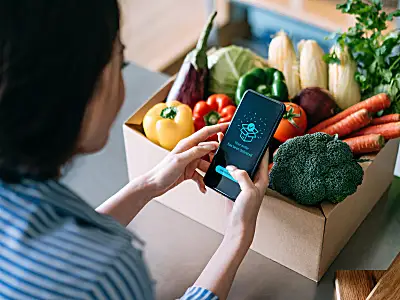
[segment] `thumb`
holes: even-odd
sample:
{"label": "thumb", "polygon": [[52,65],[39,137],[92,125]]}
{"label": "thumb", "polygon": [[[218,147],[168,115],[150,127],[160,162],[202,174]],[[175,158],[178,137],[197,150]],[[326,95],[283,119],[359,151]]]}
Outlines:
{"label": "thumb", "polygon": [[199,159],[213,151],[215,151],[218,147],[219,146],[217,142],[211,141],[209,142],[203,142],[198,144],[198,145],[191,148],[179,154],[177,154],[177,157],[181,159],[183,161],[188,164],[193,161],[197,159]]}
{"label": "thumb", "polygon": [[227,166],[226,168],[229,172],[232,177],[237,181],[242,191],[249,190],[250,190],[254,188],[254,184],[250,178],[247,172],[243,170],[237,169],[236,167],[232,166]]}

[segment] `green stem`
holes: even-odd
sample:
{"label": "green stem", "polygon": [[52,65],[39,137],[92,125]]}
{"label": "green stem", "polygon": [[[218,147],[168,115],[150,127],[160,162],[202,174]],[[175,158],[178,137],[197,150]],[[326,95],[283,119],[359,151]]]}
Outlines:
{"label": "green stem", "polygon": [[219,113],[215,111],[211,111],[211,112],[204,116],[204,119],[206,126],[215,125],[216,125],[221,117]]}
{"label": "green stem", "polygon": [[204,69],[208,67],[207,54],[206,52],[207,48],[208,39],[211,32],[213,26],[213,22],[217,14],[216,10],[209,18],[205,27],[202,32],[200,37],[197,43],[196,48],[193,52],[194,58],[194,60],[192,60],[192,63],[197,71],[199,69]]}
{"label": "green stem", "polygon": [[163,109],[160,114],[161,117],[167,119],[174,119],[176,116],[178,111],[176,107],[167,107]]}
{"label": "green stem", "polygon": [[400,62],[400,55],[390,67],[389,70],[390,72],[394,67],[396,64]]}
{"label": "green stem", "polygon": [[199,51],[206,51],[208,39],[211,32],[212,26],[213,26],[213,22],[217,14],[217,13],[215,10],[209,17],[205,27],[202,32],[200,37],[197,43],[196,49]]}
{"label": "green stem", "polygon": [[284,113],[283,118],[289,121],[295,128],[299,129],[299,127],[294,120],[294,118],[298,118],[301,117],[301,112],[300,114],[296,114],[294,113],[294,109],[292,106],[288,111]]}
{"label": "green stem", "polygon": [[265,85],[259,85],[256,89],[257,92],[261,94],[266,95],[269,91],[268,87]]}

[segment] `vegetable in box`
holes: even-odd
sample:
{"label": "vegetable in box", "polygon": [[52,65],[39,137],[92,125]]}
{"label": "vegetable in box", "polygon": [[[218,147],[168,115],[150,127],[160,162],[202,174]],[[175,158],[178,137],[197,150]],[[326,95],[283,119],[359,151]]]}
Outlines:
{"label": "vegetable in box", "polygon": [[302,108],[298,105],[294,103],[287,102],[285,103],[286,111],[283,116],[274,135],[275,139],[282,143],[296,136],[303,135],[307,128],[307,118],[306,114]]}
{"label": "vegetable in box", "polygon": [[300,61],[300,81],[302,89],[310,87],[318,87],[324,89],[328,89],[328,67],[325,61],[323,60],[324,52],[317,42],[313,40],[302,40],[298,45],[298,49]]}
{"label": "vegetable in box", "polygon": [[337,105],[333,97],[330,92],[325,89],[322,89],[318,87],[310,87],[302,90],[296,97],[292,99],[292,102],[297,104],[301,106],[307,114],[307,123],[309,129],[321,122],[335,115],[338,109]]}
{"label": "vegetable in box", "polygon": [[194,133],[194,126],[192,118],[192,111],[189,106],[176,101],[172,101],[167,103],[159,103],[152,107],[146,114],[143,120],[143,127],[146,137],[153,142],[168,150],[172,150],[177,145],[180,140],[189,136]]}
{"label": "vegetable in box", "polygon": [[293,98],[301,89],[300,84],[299,70],[299,66],[294,47],[292,42],[288,36],[284,31],[280,31],[272,40],[269,46],[268,57],[268,62],[270,66],[279,70],[283,73],[288,89],[289,94],[289,98]]}
{"label": "vegetable in box", "polygon": [[217,50],[208,57],[210,71],[209,94],[225,94],[234,100],[239,78],[246,73],[256,68],[263,68],[267,67],[266,61],[248,49],[233,45],[231,46],[222,48]]}
{"label": "vegetable in box", "polygon": [[350,148],[347,144],[330,135],[323,133],[315,133],[315,134],[296,137],[289,140],[280,146],[273,159],[274,164],[270,173],[270,184],[271,188],[284,195],[292,197],[296,202],[306,205],[316,205],[325,200],[335,203],[341,202],[348,196],[356,192],[357,188],[362,182],[364,173],[362,168],[354,158]]}
{"label": "vegetable in box", "polygon": [[284,75],[278,70],[274,68],[268,68],[264,69],[260,68],[255,68],[242,76],[239,80],[238,85],[236,92],[236,98],[235,100],[237,105],[239,104],[243,96],[248,89],[253,90],[261,94],[275,99],[281,101],[288,101],[288,90],[285,81]]}
{"label": "vegetable in box", "polygon": [[214,94],[209,97],[206,101],[198,101],[193,110],[193,117],[195,129],[197,131],[206,126],[208,126],[231,121],[236,110],[236,106],[234,106],[233,101],[227,96],[223,94]]}
{"label": "vegetable in box", "polygon": [[185,60],[180,69],[173,85],[168,95],[167,102],[175,101],[176,100],[193,108],[196,103],[206,97],[208,88],[209,74],[207,54],[207,42],[212,28],[213,22],[217,14],[215,11],[210,17],[198,41],[196,48],[186,56]]}
{"label": "vegetable in box", "polygon": [[[363,100],[379,93],[387,93],[392,101],[392,105],[384,111],[387,113],[400,113],[400,34],[398,29],[385,35],[384,33],[387,28],[387,22],[392,20],[396,17],[400,17],[400,10],[396,10],[390,13],[384,12],[382,1],[378,0],[371,1],[355,0],[348,0],[343,4],[337,5],[337,9],[341,10],[343,13],[355,16],[357,21],[354,26],[349,28],[348,31],[337,36],[337,42],[341,49],[348,49],[352,59],[357,63],[357,70],[355,73],[355,79],[360,86],[361,93]],[[341,64],[341,59],[334,51],[325,57],[326,61],[331,64]]]}
{"label": "vegetable in box", "polygon": [[361,97],[359,84],[356,81],[355,76],[357,68],[356,64],[349,55],[347,47],[341,48],[340,46],[336,45],[332,47],[331,53],[335,53],[335,54],[341,62],[329,65],[329,90],[332,94],[338,106],[342,109],[346,109],[355,104],[361,101]]}

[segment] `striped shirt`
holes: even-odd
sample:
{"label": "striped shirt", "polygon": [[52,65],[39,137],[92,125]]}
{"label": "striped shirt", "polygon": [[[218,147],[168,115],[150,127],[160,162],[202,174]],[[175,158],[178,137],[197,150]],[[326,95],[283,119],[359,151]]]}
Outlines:
{"label": "striped shirt", "polygon": [[[155,299],[153,283],[143,258],[143,242],[136,236],[109,216],[99,214],[80,198],[66,187],[55,181],[40,182],[26,181],[22,184],[11,185],[0,182],[0,299],[142,299],[146,300]],[[181,299],[219,299],[209,291],[197,287],[191,287]]]}

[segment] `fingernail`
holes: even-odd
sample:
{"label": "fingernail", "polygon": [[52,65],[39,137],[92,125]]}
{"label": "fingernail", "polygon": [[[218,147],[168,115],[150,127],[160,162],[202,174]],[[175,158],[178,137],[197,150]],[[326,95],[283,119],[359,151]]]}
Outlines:
{"label": "fingernail", "polygon": [[235,167],[230,165],[225,168],[230,172],[234,171],[235,169]]}

